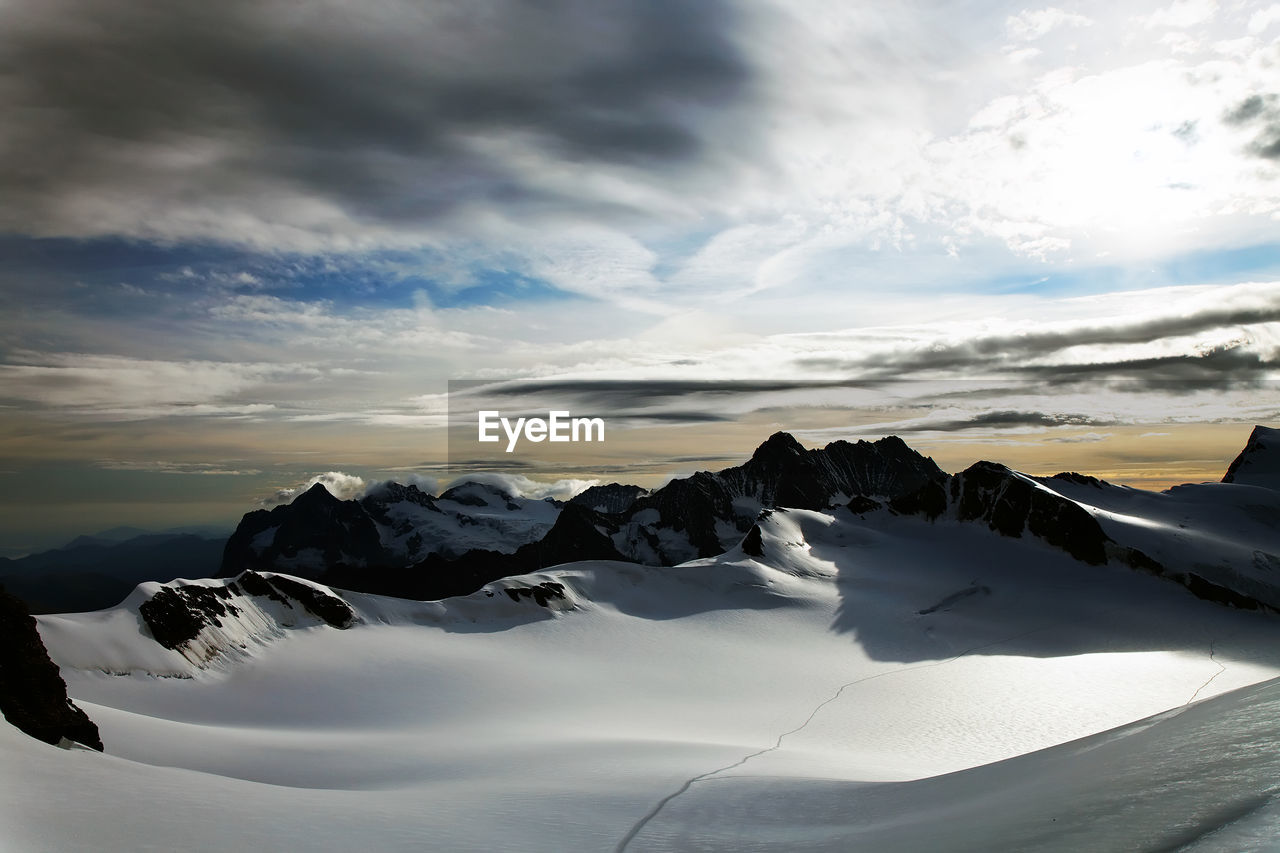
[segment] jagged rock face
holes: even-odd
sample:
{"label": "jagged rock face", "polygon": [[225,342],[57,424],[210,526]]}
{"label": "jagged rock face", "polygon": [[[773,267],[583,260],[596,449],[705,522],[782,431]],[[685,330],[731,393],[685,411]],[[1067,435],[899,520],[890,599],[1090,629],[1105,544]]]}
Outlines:
{"label": "jagged rock face", "polygon": [[227,542],[220,577],[234,576],[245,570],[280,571],[307,577],[317,577],[333,564],[365,565],[383,562],[385,557],[378,530],[367,510],[358,501],[340,501],[318,483],[290,504],[247,514]]}
{"label": "jagged rock face", "polygon": [[1184,573],[1173,578],[1181,583],[1199,598],[1239,609],[1276,611],[1276,609],[1259,601],[1253,597],[1212,582],[1194,573]]}
{"label": "jagged rock face", "polygon": [[1095,477],[1074,472],[1062,472],[1052,476],[1049,479],[1090,486],[1094,488],[1101,489],[1110,485],[1107,481]]}
{"label": "jagged rock face", "polygon": [[[339,501],[318,484],[286,506],[247,514],[227,544],[220,576],[229,577],[246,570],[283,572],[358,591],[427,598],[468,593],[497,578],[575,560],[616,559],[655,565],[672,565],[692,558],[714,556],[737,543],[763,507],[778,506],[818,509],[855,494],[901,497],[945,476],[934,463],[895,438],[853,444],[839,440],[820,450],[807,450],[787,433],[777,433],[764,442],[744,465],[674,480],[652,493],[636,486],[611,484],[590,489],[563,505],[513,497],[495,486],[472,482],[457,485],[435,499],[413,487],[391,483],[359,501]],[[452,519],[452,541],[469,535],[476,544],[462,549],[450,541],[429,541],[422,532],[447,530],[442,519]]]}
{"label": "jagged rock face", "polygon": [[[916,453],[894,436],[873,443],[836,441],[819,450],[808,450],[787,433],[778,432],[765,441],[745,464],[714,473],[700,472],[688,478],[674,480],[658,491],[636,500],[626,517],[628,538],[614,537],[620,551],[638,562],[669,565],[692,558],[716,556],[741,538],[762,508],[781,507],[816,510],[826,509],[833,500],[858,495],[891,498],[913,493],[928,483],[943,479],[946,475],[928,458]],[[673,546],[672,537],[662,535],[665,529],[681,535]]]}
{"label": "jagged rock face", "polygon": [[789,434],[779,432],[767,439],[744,465],[719,472],[716,477],[731,495],[755,497],[765,506],[818,510],[827,508],[833,498],[842,494],[848,497],[855,495],[890,498],[914,492],[926,483],[945,476],[932,460],[917,453],[896,437],[888,437],[872,443],[836,441],[819,450],[807,450]]}
{"label": "jagged rock face", "polygon": [[[948,494],[943,481],[930,481],[914,492],[891,499],[888,506],[895,512],[906,515],[921,515],[933,521],[948,509]],[[855,497],[848,507],[858,514],[872,508],[860,502],[867,500]]]}
{"label": "jagged rock face", "polygon": [[1094,518],[1076,503],[1039,487],[1002,465],[981,461],[951,479],[950,494],[961,520],[982,520],[1004,536],[1019,537],[1024,531],[1062,549],[1086,563],[1101,565],[1107,562],[1107,543],[1111,541]]}
{"label": "jagged rock face", "polygon": [[1253,430],[1244,449],[1231,463],[1221,482],[1261,486],[1280,490],[1280,430],[1258,425]]}
{"label": "jagged rock face", "polygon": [[248,513],[226,545],[219,577],[231,577],[245,570],[276,571],[317,580],[335,570],[368,568],[376,572],[410,565],[436,552],[449,559],[477,547],[510,553],[522,545],[540,539],[551,528],[561,507],[555,501],[518,498],[492,485],[470,482],[457,485],[436,498],[411,485],[387,483],[359,500],[337,500],[319,483],[288,505]]}
{"label": "jagged rock face", "polygon": [[[880,509],[883,505],[880,501],[861,495],[855,495],[846,505],[849,510],[856,514],[861,515]],[[896,500],[908,500],[913,496],[904,496]],[[907,510],[899,510],[899,512],[906,514]]]}
{"label": "jagged rock face", "polygon": [[[674,480],[652,494],[637,500],[622,520],[631,522],[625,538],[619,537],[619,549],[631,559],[644,563],[670,565],[692,558],[713,556],[722,552],[725,547],[717,533],[717,520],[732,523],[740,519],[733,506],[735,494],[717,475],[707,472],[699,472],[688,478]],[[661,528],[681,533],[686,550],[672,550],[669,543],[664,543],[658,532]]]}
{"label": "jagged rock face", "polygon": [[599,513],[612,514],[626,513],[638,498],[648,495],[649,491],[639,486],[612,483],[604,485],[590,487],[567,501],[569,505],[581,506]]}
{"label": "jagged rock face", "polygon": [[618,528],[614,517],[577,505],[569,504],[564,507],[555,524],[543,539],[518,549],[517,554],[520,558],[536,564],[532,569],[539,569],[577,560],[620,560],[625,559],[616,548],[610,536]]}
{"label": "jagged rock face", "polygon": [[532,587],[509,587],[504,590],[511,600],[518,603],[522,598],[533,599],[539,606],[546,607],[552,600],[562,600],[566,598],[564,586],[560,583],[547,581]]}
{"label": "jagged rock face", "polygon": [[[194,662],[201,663],[221,650],[219,640],[210,638],[200,650],[196,650],[197,640],[212,633],[220,633],[233,638],[243,631],[253,632],[255,624],[262,622],[261,609],[253,599],[271,601],[298,615],[308,614],[335,628],[344,629],[355,623],[355,613],[344,600],[292,579],[278,576],[268,577],[247,570],[227,585],[174,585],[163,587],[139,605],[139,612],[153,638],[166,648],[194,654]],[[276,624],[268,627],[278,630],[281,626]],[[260,612],[247,613],[250,608]]]}
{"label": "jagged rock face", "polygon": [[101,751],[103,746],[97,727],[80,708],[70,701],[58,667],[51,661],[37,628],[37,623],[21,601],[0,589],[0,711],[10,723],[28,735],[55,746],[64,738]]}
{"label": "jagged rock face", "polygon": [[[960,521],[985,523],[992,530],[1009,537],[1033,536],[1062,549],[1083,562],[1098,565],[1107,563],[1108,546],[1113,543],[1090,513],[1073,501],[1040,487],[1033,481],[999,464],[982,461],[952,477],[928,481],[914,492],[891,499],[888,507],[897,514],[919,516],[932,520],[949,513]],[[854,499],[849,508],[858,513],[869,510],[860,499]]]}

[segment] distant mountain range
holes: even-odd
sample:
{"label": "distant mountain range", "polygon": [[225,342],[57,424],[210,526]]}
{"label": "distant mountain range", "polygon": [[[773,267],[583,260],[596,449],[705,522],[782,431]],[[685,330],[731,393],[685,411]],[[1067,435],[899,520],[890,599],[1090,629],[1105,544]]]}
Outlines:
{"label": "distant mountain range", "polygon": [[862,495],[888,499],[910,494],[947,476],[934,463],[893,436],[873,443],[836,441],[816,451],[803,448],[791,435],[779,432],[763,443],[743,465],[675,480],[652,492],[619,483],[590,489],[566,503],[517,498],[492,485],[464,483],[435,498],[411,486],[392,486],[358,500],[339,501],[319,483],[284,507],[247,514],[227,544],[219,576],[232,577],[246,570],[285,572],[351,590],[422,599],[435,599],[472,592],[490,581],[576,560],[608,559],[662,567],[720,554],[740,541],[762,509],[777,506],[820,510]]}
{"label": "distant mountain range", "polygon": [[[1054,734],[1087,719],[1075,736],[1109,731],[1143,716],[1188,708],[1228,683],[1252,684],[1280,670],[1272,617],[1256,611],[1280,611],[1280,433],[1259,426],[1221,481],[1147,493],[1074,472],[1038,478],[986,460],[950,475],[896,438],[808,450],[784,432],[768,438],[743,465],[675,480],[652,492],[619,484],[598,487],[564,503],[518,498],[490,485],[463,482],[438,497],[398,484],[346,502],[317,485],[283,507],[247,514],[218,556],[218,576],[140,583],[117,605],[97,613],[40,615],[34,631],[20,604],[0,594],[10,631],[0,638],[0,708],[15,725],[44,741],[106,749],[147,768],[199,770],[164,791],[203,779],[252,781],[253,793],[350,789],[347,775],[377,752],[381,769],[367,784],[406,792],[411,815],[454,813],[418,805],[453,790],[458,768],[508,786],[511,750],[533,750],[540,772],[564,755],[587,754],[589,763],[555,771],[576,786],[566,802],[576,815],[601,784],[628,785],[662,743],[676,762],[687,762],[690,742],[722,751],[719,759],[674,774],[667,767],[643,797],[607,795],[634,806],[635,817],[613,831],[621,850],[655,826],[665,805],[732,790],[728,785],[694,785],[751,763],[750,778],[768,779],[769,759],[810,762],[807,779],[825,778],[821,763],[862,738],[845,770],[853,780],[907,748],[926,771],[895,763],[892,773],[934,778],[1063,741]],[[124,563],[127,555],[197,547],[185,533],[76,544],[46,565],[95,551]],[[724,719],[764,708],[767,719],[724,752]],[[995,754],[961,732],[1004,733],[1012,721],[1030,721]],[[1156,801],[1178,788],[1162,765],[1146,769]],[[1268,754],[1273,743],[1243,748],[1227,737],[1202,751]],[[478,807],[521,799],[500,787],[475,796]],[[1260,770],[1239,792],[1268,791],[1274,774]],[[674,816],[661,831],[695,824]],[[962,756],[931,764],[949,748]],[[1110,767],[1130,766],[1122,749]]]}
{"label": "distant mountain range", "polygon": [[[951,476],[896,437],[806,449],[787,433],[771,435],[742,465],[673,480],[655,491],[618,483],[592,487],[566,502],[518,497],[488,483],[464,482],[435,497],[412,486],[389,483],[356,500],[339,500],[318,483],[287,505],[247,513],[229,539],[213,536],[207,527],[156,533],[120,528],[76,538],[63,548],[15,560],[0,559],[0,583],[38,613],[101,609],[117,603],[139,583],[180,578],[233,577],[247,571],[287,573],[343,589],[428,600],[470,593],[491,581],[577,560],[600,559],[664,566],[716,555],[741,543],[762,511],[777,507],[822,510],[843,505],[860,514],[883,511],[941,522],[979,523],[1004,536],[1039,538],[1092,565],[1113,562],[1173,579],[1200,596],[1239,606],[1280,608],[1268,573],[1279,566],[1277,488],[1280,484],[1280,432],[1259,425],[1223,478],[1231,497],[1212,484],[1181,486],[1164,493],[1143,492],[1070,472],[1039,479],[987,461]],[[1191,520],[1197,533],[1215,537],[1211,548],[1187,547]]]}
{"label": "distant mountain range", "polygon": [[177,578],[201,578],[216,574],[225,548],[226,535],[215,528],[177,528],[161,533],[141,531],[136,528],[117,528],[92,535],[77,537],[61,548],[16,559],[0,558],[0,585],[19,598],[35,613],[75,612],[102,609],[116,604],[138,584],[148,581],[168,581]]}

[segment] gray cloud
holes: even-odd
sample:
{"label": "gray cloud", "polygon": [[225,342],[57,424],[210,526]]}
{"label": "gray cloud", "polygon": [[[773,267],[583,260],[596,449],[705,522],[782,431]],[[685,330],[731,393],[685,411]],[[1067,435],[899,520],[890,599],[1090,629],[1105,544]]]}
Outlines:
{"label": "gray cloud", "polygon": [[1251,95],[1226,112],[1223,116],[1224,123],[1235,126],[1255,126],[1261,129],[1249,147],[1249,151],[1259,157],[1266,159],[1280,159],[1280,97],[1272,93]]}
{"label": "gray cloud", "polygon": [[352,5],[236,0],[205,4],[140,4],[124,0],[19,0],[7,5],[0,40],[1,103],[8,117],[0,145],[0,186],[17,214],[1,225],[45,233],[79,233],[99,204],[123,197],[139,199],[140,209],[199,209],[227,202],[260,209],[272,192],[333,204],[354,220],[378,224],[429,220],[474,202],[553,210],[571,205],[615,204],[607,199],[564,198],[528,173],[548,161],[584,168],[618,168],[674,174],[742,141],[746,127],[726,131],[728,108],[748,97],[753,76],[729,36],[734,16],[722,0],[688,4],[667,0],[480,0],[464,4],[386,1]]}
{"label": "gray cloud", "polygon": [[796,365],[809,369],[842,369],[866,379],[904,377],[920,371],[963,371],[995,369],[1035,375],[1068,377],[1083,375],[1119,374],[1136,371],[1167,372],[1169,380],[1217,378],[1224,370],[1265,368],[1271,365],[1256,354],[1239,348],[1211,352],[1204,355],[1176,355],[1171,357],[1045,365],[1026,365],[1028,361],[1045,358],[1072,347],[1141,344],[1172,337],[1192,336],[1216,329],[1280,321],[1280,302],[1259,307],[1207,309],[1196,313],[1155,318],[1132,323],[1015,334],[981,336],[955,343],[849,357],[844,359],[827,356],[797,359]]}
{"label": "gray cloud", "polygon": [[1274,381],[1267,378],[1280,364],[1256,353],[1237,347],[1215,350],[1202,355],[1178,355],[1166,357],[1056,366],[1030,366],[1018,369],[1021,374],[1037,377],[1052,384],[1072,384],[1100,382],[1113,389],[1133,392],[1156,391],[1171,394],[1182,394],[1211,389],[1262,387],[1274,387]]}
{"label": "gray cloud", "polygon": [[1025,427],[1104,426],[1114,425],[1115,421],[1095,418],[1084,414],[1060,413],[1048,413],[1036,411],[1003,410],[984,412],[962,418],[942,420],[924,420],[897,426],[896,430],[902,432],[942,431],[946,432],[970,429],[1007,429]]}
{"label": "gray cloud", "polygon": [[[815,380],[793,379],[763,380],[719,380],[641,379],[637,380],[520,380],[477,387],[473,391],[486,399],[517,399],[542,396],[554,402],[559,397],[569,398],[586,406],[594,406],[606,411],[628,410],[640,415],[639,406],[686,402],[695,397],[704,400],[731,397],[744,394],[758,394],[807,389],[836,388],[875,384],[875,382],[852,382],[848,380]],[[648,412],[645,416],[660,418],[663,414]]]}

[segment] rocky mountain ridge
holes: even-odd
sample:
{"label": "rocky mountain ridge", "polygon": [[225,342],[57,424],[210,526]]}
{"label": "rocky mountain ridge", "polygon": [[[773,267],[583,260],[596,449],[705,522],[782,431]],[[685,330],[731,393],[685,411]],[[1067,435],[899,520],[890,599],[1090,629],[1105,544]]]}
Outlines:
{"label": "rocky mountain ridge", "polygon": [[[437,598],[467,593],[492,580],[581,559],[611,559],[663,566],[716,555],[738,543],[762,508],[778,505],[817,510],[843,502],[856,493],[888,498],[908,494],[945,475],[932,460],[917,453],[895,436],[874,442],[834,442],[821,449],[807,450],[789,434],[778,432],[763,443],[743,465],[677,479],[652,492],[620,483],[597,487],[564,504],[515,497],[494,486],[471,482],[455,486],[436,498],[413,487],[393,484],[359,500],[339,501],[319,483],[287,505],[248,513],[228,542],[219,576],[230,577],[247,570],[283,572],[354,590],[416,598]],[[481,545],[463,550],[453,538],[460,533]],[[482,538],[498,530],[491,545]]]}

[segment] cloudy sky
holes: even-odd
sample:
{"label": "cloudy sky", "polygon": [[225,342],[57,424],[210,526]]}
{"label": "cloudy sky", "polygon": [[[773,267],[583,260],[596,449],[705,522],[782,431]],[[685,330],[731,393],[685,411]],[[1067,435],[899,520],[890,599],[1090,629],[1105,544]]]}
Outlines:
{"label": "cloudy sky", "polygon": [[[897,431],[955,468],[983,454],[1036,468],[1060,462],[1151,485],[1211,475],[1240,448],[1251,424],[1280,420],[1274,385],[1280,322],[1280,4],[1203,0],[1022,5],[993,2],[832,4],[823,0],[354,2],[5,0],[0,5],[0,107],[0,466],[5,506],[0,548],[20,551],[52,536],[120,523],[230,522],[261,500],[328,471],[368,479],[440,473],[449,379],[586,380],[585,402],[651,425],[654,440],[690,464],[747,451],[775,428],[790,428],[809,443]],[[949,391],[898,390],[895,406],[858,409],[858,382],[950,382]],[[568,475],[625,480],[626,459],[614,458]],[[624,400],[598,383],[643,379]],[[663,477],[649,457],[631,479]]]}

